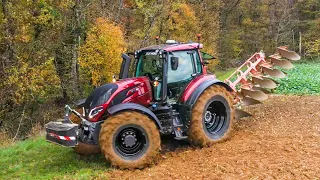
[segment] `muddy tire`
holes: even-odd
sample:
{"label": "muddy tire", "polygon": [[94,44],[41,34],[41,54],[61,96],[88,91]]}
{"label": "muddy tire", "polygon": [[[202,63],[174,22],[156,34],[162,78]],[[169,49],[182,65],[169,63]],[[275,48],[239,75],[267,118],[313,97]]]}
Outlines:
{"label": "muddy tire", "polygon": [[[81,122],[81,119],[74,114],[72,113],[69,114],[69,118],[73,123],[78,124],[82,123]],[[76,109],[77,112],[81,114],[83,113],[83,108],[80,108]]]}
{"label": "muddy tire", "polygon": [[82,155],[88,155],[97,154],[101,152],[100,149],[99,145],[95,145],[87,144],[80,142],[78,142],[78,144],[74,149],[77,154]]}
{"label": "muddy tire", "polygon": [[211,86],[202,93],[198,99],[192,110],[192,116],[189,130],[188,131],[188,136],[191,142],[195,145],[203,147],[212,145],[212,144],[224,141],[229,138],[230,134],[232,130],[235,119],[235,111],[233,105],[233,97],[231,93],[221,86]]}
{"label": "muddy tire", "polygon": [[143,114],[137,112],[129,111],[125,111],[117,114],[108,118],[102,125],[99,138],[100,147],[102,152],[106,158],[110,161],[113,166],[123,169],[128,169],[143,168],[153,163],[159,153],[160,149],[160,137],[159,130],[153,120],[147,116]]}

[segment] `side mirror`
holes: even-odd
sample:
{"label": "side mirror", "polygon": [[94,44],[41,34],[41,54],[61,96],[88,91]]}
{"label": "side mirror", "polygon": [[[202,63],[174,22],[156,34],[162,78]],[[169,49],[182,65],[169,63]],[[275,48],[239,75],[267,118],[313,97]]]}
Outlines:
{"label": "side mirror", "polygon": [[179,58],[177,57],[171,57],[170,60],[171,65],[171,69],[175,71],[176,70],[177,70],[179,63]]}

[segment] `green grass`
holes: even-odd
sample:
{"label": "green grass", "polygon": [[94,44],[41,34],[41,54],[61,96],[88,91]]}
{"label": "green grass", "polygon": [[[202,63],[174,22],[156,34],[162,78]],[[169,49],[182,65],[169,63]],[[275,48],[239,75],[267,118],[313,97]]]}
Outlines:
{"label": "green grass", "polygon": [[220,80],[223,81],[229,77],[237,68],[230,68],[224,71],[216,71],[214,74],[218,77],[216,78]]}
{"label": "green grass", "polygon": [[275,92],[279,94],[292,94],[303,95],[307,94],[312,95],[320,95],[320,63],[318,62],[314,62],[306,63],[308,62],[304,62],[302,63],[298,63],[294,64],[295,68],[290,70],[286,70],[285,72],[287,73],[287,77],[282,79],[276,79],[280,84],[280,85],[276,90]]}
{"label": "green grass", "polygon": [[70,148],[66,148],[46,142],[43,137],[39,137],[36,139],[22,141],[8,147],[0,147],[0,179],[63,179],[61,178],[70,179],[91,179],[97,177],[105,179],[106,173],[110,166],[101,155],[95,155],[84,157],[78,155]]}

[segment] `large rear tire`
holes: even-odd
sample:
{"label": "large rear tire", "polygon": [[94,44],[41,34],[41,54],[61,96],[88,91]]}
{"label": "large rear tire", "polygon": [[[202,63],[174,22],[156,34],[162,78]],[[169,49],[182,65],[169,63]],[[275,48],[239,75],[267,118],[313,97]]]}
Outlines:
{"label": "large rear tire", "polygon": [[197,101],[192,110],[192,115],[191,120],[190,127],[188,131],[188,135],[191,142],[196,145],[203,147],[212,145],[212,144],[224,141],[229,138],[232,130],[235,119],[235,113],[233,105],[233,98],[232,94],[223,87],[217,85],[210,87],[203,92]]}
{"label": "large rear tire", "polygon": [[155,123],[147,116],[143,114],[137,112],[131,111],[125,111],[117,114],[108,118],[102,125],[99,138],[100,147],[102,152],[107,159],[109,159],[112,165],[119,168],[126,169],[143,168],[147,166],[153,162],[156,158],[159,153],[160,149],[160,136],[159,131]]}

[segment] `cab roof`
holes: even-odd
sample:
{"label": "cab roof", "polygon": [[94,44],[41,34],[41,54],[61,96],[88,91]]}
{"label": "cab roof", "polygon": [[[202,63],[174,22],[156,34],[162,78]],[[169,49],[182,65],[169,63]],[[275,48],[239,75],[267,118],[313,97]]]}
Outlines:
{"label": "cab roof", "polygon": [[140,51],[149,50],[163,50],[171,52],[172,51],[187,50],[191,50],[200,48],[200,50],[203,46],[202,44],[196,43],[175,43],[171,44],[163,44],[150,46],[140,49]]}

